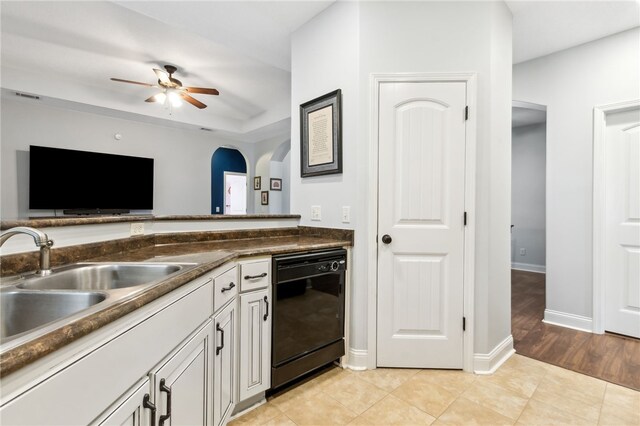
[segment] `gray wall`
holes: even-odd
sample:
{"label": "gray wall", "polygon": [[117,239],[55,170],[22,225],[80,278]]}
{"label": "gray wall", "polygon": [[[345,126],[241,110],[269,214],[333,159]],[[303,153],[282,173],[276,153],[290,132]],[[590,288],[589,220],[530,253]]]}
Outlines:
{"label": "gray wall", "polygon": [[[28,155],[29,145],[37,145],[155,158],[154,214],[210,214],[210,162],[213,152],[222,145],[235,147],[240,150],[248,161],[248,170],[252,169],[254,145],[220,139],[216,135],[195,130],[186,130],[143,123],[54,107],[38,101],[8,98],[2,97],[1,157],[1,218],[6,219],[28,216]],[[253,198],[249,197],[248,212],[253,210]],[[122,134],[122,140],[115,140],[114,133]],[[56,164],[51,164],[51,173],[55,173]],[[30,212],[48,214],[52,212]]]}
{"label": "gray wall", "polygon": [[513,69],[513,99],[547,106],[547,240],[546,288],[548,310],[581,316],[588,320],[592,317],[593,299],[592,255],[593,149],[593,110],[595,106],[637,99],[640,92],[640,27],[553,54],[515,65]]}
{"label": "gray wall", "polygon": [[[535,270],[544,272],[545,258],[545,184],[546,123],[512,128],[512,224],[515,225],[511,236],[511,259],[513,267]],[[526,252],[525,256],[520,254],[522,247]]]}

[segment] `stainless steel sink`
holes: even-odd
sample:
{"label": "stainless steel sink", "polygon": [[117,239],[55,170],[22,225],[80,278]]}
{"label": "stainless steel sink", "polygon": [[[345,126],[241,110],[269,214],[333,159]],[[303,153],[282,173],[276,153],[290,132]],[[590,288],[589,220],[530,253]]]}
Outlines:
{"label": "stainless steel sink", "polygon": [[94,292],[30,292],[15,290],[0,293],[0,340],[5,339],[39,327],[43,325],[69,316],[86,309],[103,301],[107,298],[106,294]]}
{"label": "stainless steel sink", "polygon": [[74,320],[88,316],[124,299],[131,297],[175,275],[193,269],[197,264],[157,263],[152,262],[132,263],[78,263],[55,269],[48,276],[9,277],[0,281],[0,353],[4,350],[54,330]]}
{"label": "stainless steel sink", "polygon": [[72,269],[60,271],[48,276],[31,278],[17,285],[17,288],[37,290],[108,290],[126,288],[154,282],[182,270],[184,266],[172,264],[99,264],[84,265],[80,264]]}

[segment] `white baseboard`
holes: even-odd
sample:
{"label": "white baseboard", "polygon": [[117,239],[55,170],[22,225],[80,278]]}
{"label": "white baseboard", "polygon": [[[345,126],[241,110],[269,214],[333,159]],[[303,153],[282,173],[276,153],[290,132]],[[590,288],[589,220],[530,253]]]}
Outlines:
{"label": "white baseboard", "polygon": [[492,374],[510,357],[515,353],[515,349],[513,347],[513,337],[510,335],[501,342],[488,354],[474,354],[474,372],[477,374]]}
{"label": "white baseboard", "polygon": [[368,355],[368,350],[354,349],[350,348],[348,354],[348,359],[347,363],[345,367],[354,370],[359,371],[367,369]]}
{"label": "white baseboard", "polygon": [[542,273],[546,273],[546,267],[545,265],[541,265],[522,263],[512,262],[511,265],[511,269],[519,270],[524,271]]}
{"label": "white baseboard", "polygon": [[545,309],[543,322],[546,323],[583,331],[588,332],[593,332],[593,322],[592,318],[568,313]]}

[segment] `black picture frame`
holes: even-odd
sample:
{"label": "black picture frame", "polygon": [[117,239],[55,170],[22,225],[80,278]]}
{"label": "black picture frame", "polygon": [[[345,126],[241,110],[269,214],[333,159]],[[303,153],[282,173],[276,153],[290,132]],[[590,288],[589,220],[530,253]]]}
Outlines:
{"label": "black picture frame", "polygon": [[261,176],[255,176],[253,182],[253,189],[256,190],[261,190]]}
{"label": "black picture frame", "polygon": [[261,194],[261,205],[268,205],[269,203],[269,192],[267,191],[262,191]]}
{"label": "black picture frame", "polygon": [[[307,177],[342,173],[342,143],[341,88],[300,105],[301,178]],[[330,144],[326,139],[331,136]]]}
{"label": "black picture frame", "polygon": [[270,190],[273,191],[282,191],[282,179],[278,178],[270,178]]}

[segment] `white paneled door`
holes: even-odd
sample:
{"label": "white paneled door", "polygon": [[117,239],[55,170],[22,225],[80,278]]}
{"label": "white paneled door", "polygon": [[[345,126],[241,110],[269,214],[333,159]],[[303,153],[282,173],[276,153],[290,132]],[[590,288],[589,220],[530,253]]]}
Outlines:
{"label": "white paneled door", "polygon": [[605,265],[604,269],[605,283],[605,330],[640,338],[640,109],[635,109],[608,115],[605,142],[605,180],[606,196]]}
{"label": "white paneled door", "polygon": [[379,174],[377,364],[382,367],[463,368],[463,293],[465,166],[465,124],[466,82],[385,82],[380,84],[379,101]]}

